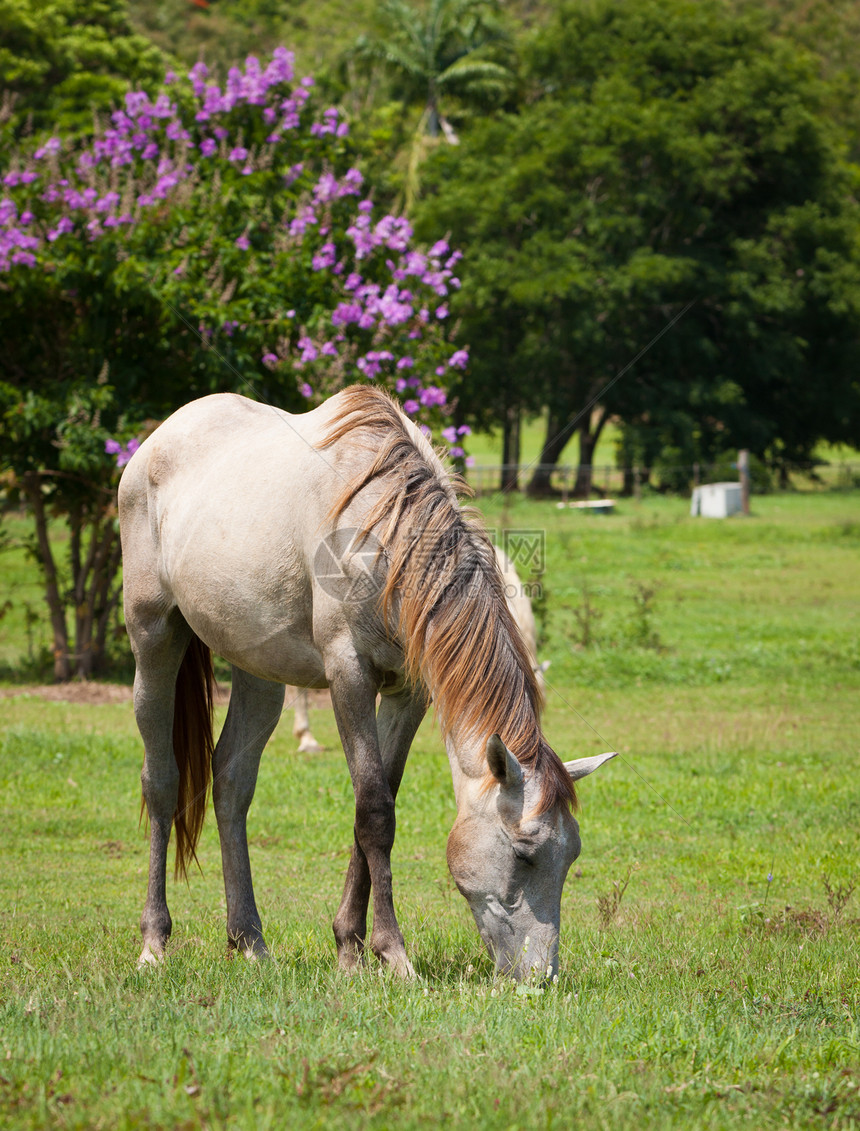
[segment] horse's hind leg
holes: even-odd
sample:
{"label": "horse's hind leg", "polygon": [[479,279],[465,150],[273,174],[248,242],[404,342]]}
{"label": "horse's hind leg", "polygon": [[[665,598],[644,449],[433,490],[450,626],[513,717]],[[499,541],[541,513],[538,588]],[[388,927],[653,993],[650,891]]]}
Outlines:
{"label": "horse's hind leg", "polygon": [[298,751],[302,753],[320,753],[324,751],[324,747],[317,742],[311,731],[309,717],[309,700],[307,688],[302,687],[292,689],[296,692],[293,698],[294,712],[294,719],[293,734],[299,741]]}
{"label": "horse's hind leg", "polygon": [[247,840],[246,818],[254,793],[262,752],[280,717],[285,693],[284,685],[263,680],[234,667],[231,698],[226,721],[216,747],[213,762],[213,797],[220,839],[227,908],[228,946],[243,951],[247,957],[262,956],[267,952],[253,890]]}
{"label": "horse's hind leg", "polygon": [[190,628],[175,608],[166,614],[161,611],[145,618],[138,608],[128,620],[136,661],[134,688],[134,707],[136,719],[144,744],[145,754],[141,778],[144,801],[150,821],[150,858],[146,901],[140,923],[144,943],[138,965],[155,964],[163,957],[164,947],[173,927],[166,900],[166,865],[168,845],[179,792],[179,774],[173,748],[173,721],[177,675],[192,634]]}

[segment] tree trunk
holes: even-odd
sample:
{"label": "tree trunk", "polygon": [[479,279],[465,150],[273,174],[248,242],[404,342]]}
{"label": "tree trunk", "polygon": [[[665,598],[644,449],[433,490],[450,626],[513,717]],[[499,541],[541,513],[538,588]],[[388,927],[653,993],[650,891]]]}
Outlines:
{"label": "tree trunk", "polygon": [[71,675],[68,632],[65,616],[65,607],[59,587],[56,568],[48,532],[48,525],[42,493],[41,478],[35,473],[28,473],[23,478],[23,485],[33,511],[37,540],[38,554],[45,584],[45,595],[49,610],[53,635],[54,681],[61,682],[68,680]]}
{"label": "tree trunk", "polygon": [[547,421],[546,438],[536,467],[527,490],[529,495],[535,497],[544,497],[555,493],[550,484],[550,478],[569,438],[569,432],[563,430],[566,422],[560,413],[549,411]]}
{"label": "tree trunk", "polygon": [[503,427],[503,440],[502,467],[500,489],[504,492],[518,489],[518,471],[521,450],[520,413],[518,406],[508,406],[504,416]]}
{"label": "tree trunk", "polygon": [[588,499],[591,495],[593,479],[593,455],[596,444],[597,437],[590,432],[587,423],[579,428],[579,460],[573,494],[576,499]]}
{"label": "tree trunk", "polygon": [[[105,619],[103,631],[99,632],[107,596],[116,568],[110,573],[109,565],[113,560],[112,550],[118,539],[109,515],[91,519],[88,551],[85,561],[81,562],[79,555],[73,559],[75,603],[75,674],[82,679],[88,678],[97,671],[103,658],[107,623]],[[80,513],[70,517],[77,522],[77,529],[73,531],[73,545],[80,545],[82,523]]]}
{"label": "tree trunk", "polygon": [[578,428],[579,440],[579,462],[574,492],[575,498],[588,499],[591,495],[593,483],[593,458],[597,443],[607,418],[606,412],[601,409],[597,414],[596,419],[590,414],[582,420]]}
{"label": "tree trunk", "polygon": [[118,606],[122,593],[122,581],[118,577],[121,561],[121,545],[118,533],[112,529],[113,540],[106,566],[102,573],[94,606],[97,611],[97,619],[95,635],[96,672],[102,668],[107,654],[107,636],[112,618]]}

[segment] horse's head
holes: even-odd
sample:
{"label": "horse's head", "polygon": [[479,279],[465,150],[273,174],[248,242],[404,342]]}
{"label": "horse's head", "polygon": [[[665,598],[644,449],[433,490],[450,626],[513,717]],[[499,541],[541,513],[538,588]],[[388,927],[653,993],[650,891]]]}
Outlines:
{"label": "horse's head", "polygon": [[[451,875],[470,906],[481,935],[499,971],[521,980],[533,973],[550,978],[557,972],[561,893],[568,870],[581,851],[578,824],[564,804],[536,816],[541,785],[536,774],[527,775],[497,734],[487,741],[486,759],[494,780],[490,790],[477,778],[463,779],[458,790],[458,816],[448,840],[447,855]],[[564,764],[573,779],[587,775],[616,754],[609,753]]]}

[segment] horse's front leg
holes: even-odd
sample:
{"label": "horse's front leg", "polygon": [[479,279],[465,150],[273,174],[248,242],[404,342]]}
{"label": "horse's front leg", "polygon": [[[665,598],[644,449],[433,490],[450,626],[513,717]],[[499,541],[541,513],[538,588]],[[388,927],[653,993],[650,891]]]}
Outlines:
{"label": "horse's front leg", "polygon": [[370,944],[374,953],[404,977],[414,973],[408,959],[394,909],[390,857],[395,835],[395,799],[411,742],[426,706],[410,695],[383,697],[378,728],[374,712],[375,686],[357,665],[352,671],[331,680],[332,703],[351,774],[356,801],[354,843],[342,900],[333,924],[340,968],[351,971],[361,959],[366,935],[366,920],[369,897],[373,892],[373,929]]}

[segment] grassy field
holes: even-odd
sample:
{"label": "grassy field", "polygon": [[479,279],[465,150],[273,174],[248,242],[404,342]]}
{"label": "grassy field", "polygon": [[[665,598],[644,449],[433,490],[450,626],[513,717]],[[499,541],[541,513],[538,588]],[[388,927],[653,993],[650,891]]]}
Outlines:
{"label": "grassy field", "polygon": [[[484,503],[489,524],[500,531],[545,531],[546,567],[537,604],[550,686],[545,732],[565,758],[616,748],[624,755],[581,784],[583,854],[570,873],[563,900],[560,980],[546,988],[494,982],[468,909],[447,874],[443,848],[455,812],[448,768],[431,720],[419,732],[402,787],[394,861],[396,900],[418,981],[402,985],[373,967],[351,980],[336,973],[331,929],[351,841],[351,790],[330,711],[313,712],[314,730],[330,749],[325,755],[297,755],[286,716],[265,755],[250,825],[257,894],[275,961],[260,967],[225,958],[223,893],[214,820],[204,828],[200,875],[168,889],[175,928],[168,961],[160,970],[135,971],[148,849],[137,823],[141,751],[128,703],[52,703],[9,684],[0,705],[0,1128],[260,1127],[404,1128],[446,1125],[494,1128],[860,1128],[860,891],[848,894],[860,875],[860,712],[860,493],[755,498],[753,518],[720,522],[688,518],[685,500],[647,499],[600,518],[517,499]],[[6,655],[26,647],[23,620],[7,620]]]}

